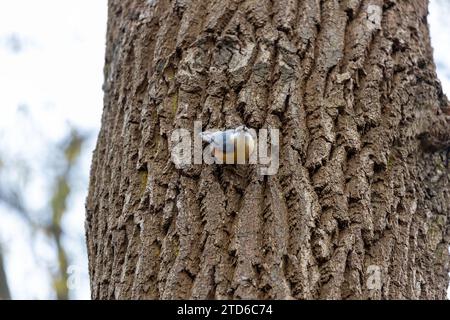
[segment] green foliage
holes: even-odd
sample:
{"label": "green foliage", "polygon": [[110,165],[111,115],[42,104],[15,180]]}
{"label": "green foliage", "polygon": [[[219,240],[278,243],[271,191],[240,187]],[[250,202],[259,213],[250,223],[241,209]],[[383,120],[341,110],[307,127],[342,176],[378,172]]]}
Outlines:
{"label": "green foliage", "polygon": [[75,167],[76,161],[80,156],[82,146],[85,140],[76,130],[72,129],[69,136],[62,146],[62,152],[64,155],[64,162],[61,168],[61,172],[56,175],[54,184],[53,193],[51,197],[50,204],[52,217],[50,225],[47,226],[47,231],[54,241],[57,249],[58,265],[58,271],[53,274],[53,284],[58,300],[65,300],[69,298],[69,291],[67,285],[69,276],[68,273],[68,262],[67,253],[62,243],[63,229],[61,224],[64,216],[67,211],[67,203],[71,193],[70,180],[70,176]]}

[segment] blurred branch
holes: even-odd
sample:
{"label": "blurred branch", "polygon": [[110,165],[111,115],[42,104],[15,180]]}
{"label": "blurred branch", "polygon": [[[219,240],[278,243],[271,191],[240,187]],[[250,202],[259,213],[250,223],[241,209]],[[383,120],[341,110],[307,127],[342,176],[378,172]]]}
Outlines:
{"label": "blurred branch", "polygon": [[11,298],[10,292],[6,276],[6,273],[4,267],[3,258],[3,254],[1,248],[0,249],[0,300],[10,300]]}
{"label": "blurred branch", "polygon": [[[6,183],[0,184],[0,204],[2,204],[24,219],[26,223],[31,229],[32,232],[44,232],[54,242],[56,249],[56,272],[53,263],[50,272],[52,279],[52,285],[55,291],[57,299],[66,301],[69,297],[68,280],[69,277],[68,272],[69,261],[68,256],[63,240],[64,232],[62,224],[64,216],[68,208],[68,201],[71,194],[71,179],[76,168],[77,161],[80,156],[83,144],[88,136],[80,134],[76,129],[71,129],[70,133],[57,148],[55,155],[57,153],[56,162],[50,167],[54,174],[49,175],[54,177],[51,196],[48,201],[49,219],[37,219],[33,211],[28,208],[25,200],[26,195],[23,191],[23,186],[15,180],[10,183]],[[6,273],[3,267],[3,256],[0,250],[0,299],[10,299],[9,289],[6,279]],[[3,173],[8,173],[8,167],[0,160],[0,168]],[[11,162],[11,166],[17,165]]]}
{"label": "blurred branch", "polygon": [[18,214],[24,219],[25,219],[28,225],[34,229],[38,227],[34,221],[31,218],[26,207],[25,208],[24,202],[20,194],[17,190],[10,190],[9,192],[5,192],[0,186],[0,203],[1,203],[13,210]]}
{"label": "blurred branch", "polygon": [[[23,191],[24,186],[20,182],[16,181],[12,182],[7,179],[8,182],[4,182],[0,184],[0,203],[13,210],[23,218],[31,227],[36,228],[37,226],[29,215],[29,211],[26,207],[25,202],[23,196],[24,192]],[[29,168],[21,162],[20,166],[17,161],[13,163],[16,172],[21,172],[20,178],[26,180],[27,178]],[[7,171],[12,169],[6,166],[4,160],[0,158],[0,171],[9,172]],[[16,180],[20,180],[17,177]]]}
{"label": "blurred branch", "polygon": [[70,176],[73,170],[77,160],[80,156],[81,148],[85,138],[75,130],[72,130],[69,137],[63,146],[63,150],[65,162],[61,173],[56,176],[54,191],[51,200],[52,220],[47,230],[55,242],[57,248],[58,264],[58,273],[53,275],[53,284],[58,300],[67,300],[69,296],[69,292],[67,284],[69,276],[68,273],[68,260],[66,251],[62,243],[63,230],[61,225],[64,215],[67,210],[67,202],[71,192],[70,185]]}

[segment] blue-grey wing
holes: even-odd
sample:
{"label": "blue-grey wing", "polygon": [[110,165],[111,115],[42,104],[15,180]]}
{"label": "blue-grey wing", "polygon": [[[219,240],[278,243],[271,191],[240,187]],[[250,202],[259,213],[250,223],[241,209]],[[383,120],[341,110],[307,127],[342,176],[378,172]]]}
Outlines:
{"label": "blue-grey wing", "polygon": [[227,153],[232,152],[233,152],[234,148],[234,130],[228,130],[222,132],[214,137],[213,143],[215,148],[217,148],[223,152]]}

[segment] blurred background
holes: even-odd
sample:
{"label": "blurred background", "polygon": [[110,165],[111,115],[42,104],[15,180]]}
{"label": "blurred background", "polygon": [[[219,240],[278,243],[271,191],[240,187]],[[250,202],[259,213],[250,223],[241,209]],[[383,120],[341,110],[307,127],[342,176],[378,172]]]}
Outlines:
{"label": "blurred background", "polygon": [[[102,108],[102,84],[107,12],[107,0],[0,0],[0,282],[0,299],[90,299],[84,231],[84,205],[87,192],[90,162],[100,124]],[[450,96],[450,2],[446,0],[431,0],[429,21],[435,58],[439,76],[446,94]]]}

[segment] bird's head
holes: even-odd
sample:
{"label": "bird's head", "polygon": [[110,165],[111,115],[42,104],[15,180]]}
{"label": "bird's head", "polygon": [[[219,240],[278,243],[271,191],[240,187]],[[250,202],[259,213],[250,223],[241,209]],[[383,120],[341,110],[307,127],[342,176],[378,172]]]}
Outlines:
{"label": "bird's head", "polygon": [[247,132],[250,130],[244,125],[238,127],[234,130],[238,133],[243,132]]}

